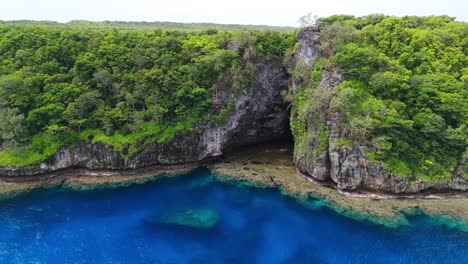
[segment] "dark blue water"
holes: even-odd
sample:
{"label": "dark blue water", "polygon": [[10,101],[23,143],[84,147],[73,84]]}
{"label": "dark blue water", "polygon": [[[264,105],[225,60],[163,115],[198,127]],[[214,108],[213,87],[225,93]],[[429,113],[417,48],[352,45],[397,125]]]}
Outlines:
{"label": "dark blue water", "polygon": [[[21,197],[0,202],[0,263],[250,263],[468,263],[468,233],[435,224],[430,218],[421,216],[411,218],[409,226],[393,229],[343,217],[326,208],[308,209],[291,199],[283,197],[277,191],[237,186],[210,180],[210,173],[204,169],[186,176],[160,180],[147,184],[118,189],[80,192],[60,189],[38,191]],[[204,230],[146,222],[148,218],[171,209],[171,208],[212,208],[218,211],[221,219],[214,229]]]}

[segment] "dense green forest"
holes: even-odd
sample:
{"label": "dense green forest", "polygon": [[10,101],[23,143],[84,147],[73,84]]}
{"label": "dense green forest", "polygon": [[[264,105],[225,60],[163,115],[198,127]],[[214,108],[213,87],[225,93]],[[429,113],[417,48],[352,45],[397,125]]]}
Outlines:
{"label": "dense green forest", "polygon": [[103,21],[99,22],[83,20],[73,20],[66,23],[62,23],[51,21],[38,21],[28,20],[6,21],[0,21],[0,24],[17,26],[19,25],[50,26],[66,28],[87,29],[112,29],[116,28],[120,31],[136,30],[143,31],[159,29],[166,30],[201,31],[208,29],[215,29],[221,31],[240,31],[246,29],[260,31],[275,31],[284,32],[288,33],[297,29],[292,27],[257,25],[224,24],[208,23],[190,23],[168,22],[138,22],[116,21]]}
{"label": "dense green forest", "polygon": [[[218,96],[224,92],[244,93],[255,79],[255,62],[286,59],[286,64],[297,46],[295,32],[288,28],[271,31],[264,27],[245,29],[230,25],[207,29],[206,25],[188,24],[180,30],[171,30],[179,24],[74,21],[66,24],[28,21],[0,22],[0,166],[24,166],[39,162],[54,154],[60,146],[84,140],[111,144],[127,158],[149,143],[168,141],[177,131],[191,131],[196,123],[208,119],[223,123],[234,106],[232,102],[219,103]],[[372,162],[384,162],[387,169],[403,176],[432,180],[453,175],[461,163],[467,165],[468,66],[468,24],[446,16],[430,17],[391,17],[380,15],[371,15],[366,17],[336,16],[320,19],[322,56],[311,69],[295,69],[294,76],[301,80],[305,88],[289,96],[297,113],[292,120],[291,127],[296,137],[306,133],[307,119],[326,96],[330,96],[332,111],[339,111],[352,137],[339,141],[344,145],[360,144],[365,146]],[[324,70],[338,70],[346,79],[329,95],[317,95],[315,91]],[[326,146],[326,133],[321,133],[320,140]]]}
{"label": "dense green forest", "polygon": [[306,88],[294,96],[293,100],[299,108],[299,117],[293,120],[292,127],[296,136],[306,132],[305,127],[311,109],[318,109],[314,105],[319,105],[324,97],[314,95],[315,88],[322,78],[322,71],[336,69],[344,75],[345,81],[334,90],[331,101],[332,110],[341,112],[349,130],[353,137],[339,141],[344,145],[352,145],[357,142],[366,146],[371,162],[384,161],[387,169],[403,176],[433,180],[456,174],[455,169],[463,162],[467,166],[468,68],[468,24],[446,16],[418,17],[388,17],[381,15],[372,15],[362,18],[356,18],[352,16],[334,16],[320,20],[322,40],[321,45],[325,57],[319,60],[311,72],[296,72],[296,78],[301,78],[305,83]]}
{"label": "dense green forest", "polygon": [[125,156],[129,157],[146,144],[153,142],[163,142],[171,138],[176,132],[192,130],[194,124],[203,120],[214,119],[223,122],[233,105],[228,102],[221,105],[216,104],[217,94],[224,92],[243,93],[255,79],[255,63],[264,60],[281,60],[286,50],[295,44],[295,33],[281,33],[277,31],[258,31],[253,30],[221,31],[217,29],[209,29],[194,31],[132,28],[132,24],[122,30],[118,27],[102,26],[98,23],[82,22],[75,26],[52,23],[40,23],[24,21],[0,23],[0,166],[24,166],[39,162],[52,155],[63,145],[76,143],[80,139],[111,144]]}

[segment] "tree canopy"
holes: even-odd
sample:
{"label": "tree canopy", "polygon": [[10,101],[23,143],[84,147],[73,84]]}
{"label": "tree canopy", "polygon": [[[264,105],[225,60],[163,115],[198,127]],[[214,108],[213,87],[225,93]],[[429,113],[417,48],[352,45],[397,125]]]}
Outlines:
{"label": "tree canopy", "polygon": [[[372,15],[358,19],[351,16],[335,16],[321,19],[322,48],[326,57],[320,61],[320,68],[335,68],[342,72],[346,80],[335,89],[332,103],[336,109],[344,114],[344,119],[356,140],[367,145],[371,162],[383,161],[387,169],[402,176],[421,177],[431,180],[456,174],[456,168],[460,166],[467,154],[468,86],[468,24],[464,22],[456,22],[453,18],[445,16],[415,17],[388,17],[381,15]],[[314,70],[310,78],[314,77]]]}
{"label": "tree canopy", "polygon": [[91,24],[82,27],[57,24],[17,22],[0,24],[0,166],[22,166],[38,162],[48,157],[61,145],[81,140],[103,141],[113,145],[118,150],[123,150],[125,145],[131,150],[126,155],[133,155],[137,150],[137,143],[168,140],[178,131],[191,130],[194,124],[203,120],[216,118],[222,108],[232,109],[228,101],[221,106],[213,104],[220,92],[242,92],[248,89],[255,77],[255,62],[284,56],[285,50],[294,45],[294,33],[283,33],[272,31],[241,30],[236,32],[228,32],[211,29],[193,31],[163,30],[149,27],[143,30],[105,26]]}

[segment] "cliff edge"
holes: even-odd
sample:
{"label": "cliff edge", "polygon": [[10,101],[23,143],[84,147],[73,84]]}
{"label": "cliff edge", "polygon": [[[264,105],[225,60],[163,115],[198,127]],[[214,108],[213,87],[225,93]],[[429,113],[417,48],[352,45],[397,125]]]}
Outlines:
{"label": "cliff edge", "polygon": [[111,146],[101,142],[92,143],[84,141],[80,141],[73,146],[62,146],[57,153],[43,162],[26,167],[14,168],[0,168],[0,176],[6,178],[30,176],[45,174],[68,168],[118,170],[133,169],[151,166],[177,165],[187,163],[195,163],[220,156],[230,149],[269,141],[290,139],[288,103],[283,100],[281,93],[288,89],[289,74],[280,62],[276,60],[266,60],[255,64],[256,70],[256,75],[254,84],[246,90],[239,93],[227,92],[219,96],[219,105],[226,105],[226,101],[233,102],[233,107],[229,116],[222,124],[214,119],[196,124],[192,131],[184,132],[179,132],[168,142],[150,144],[134,155],[127,159],[118,151]]}
{"label": "cliff edge", "polygon": [[[320,181],[331,181],[338,189],[347,190],[367,190],[392,193],[414,193],[428,191],[447,191],[451,190],[462,191],[468,190],[468,179],[459,171],[447,179],[441,179],[432,182],[416,179],[411,180],[405,177],[401,177],[385,169],[383,162],[372,162],[367,151],[369,144],[360,142],[352,139],[357,138],[343,119],[343,114],[333,106],[333,99],[337,96],[334,90],[345,78],[338,68],[326,66],[322,72],[320,80],[314,82],[309,81],[310,74],[320,59],[325,56],[321,48],[321,27],[316,26],[304,29],[297,35],[298,45],[290,71],[293,71],[292,92],[301,97],[293,102],[293,109],[291,115],[291,124],[295,141],[294,162],[298,169],[313,178]],[[306,88],[313,86],[308,94],[302,94]],[[299,111],[306,111],[305,115]]]}

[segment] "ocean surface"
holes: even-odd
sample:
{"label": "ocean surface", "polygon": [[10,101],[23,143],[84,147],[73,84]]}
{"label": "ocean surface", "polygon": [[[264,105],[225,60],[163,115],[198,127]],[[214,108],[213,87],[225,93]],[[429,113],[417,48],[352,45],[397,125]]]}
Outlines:
{"label": "ocean surface", "polygon": [[[58,188],[37,191],[12,199],[0,201],[0,263],[236,263],[425,263],[468,263],[468,233],[442,225],[432,218],[425,216],[409,217],[410,225],[398,228],[389,228],[364,221],[352,220],[342,216],[312,200],[305,206],[290,198],[285,197],[275,190],[240,186],[216,181],[207,169],[201,169],[184,176],[161,179],[146,184],[114,189],[86,191],[75,191]],[[219,216],[219,222],[212,228],[199,228],[183,226],[160,221],[160,217],[176,210],[211,210]]]}

